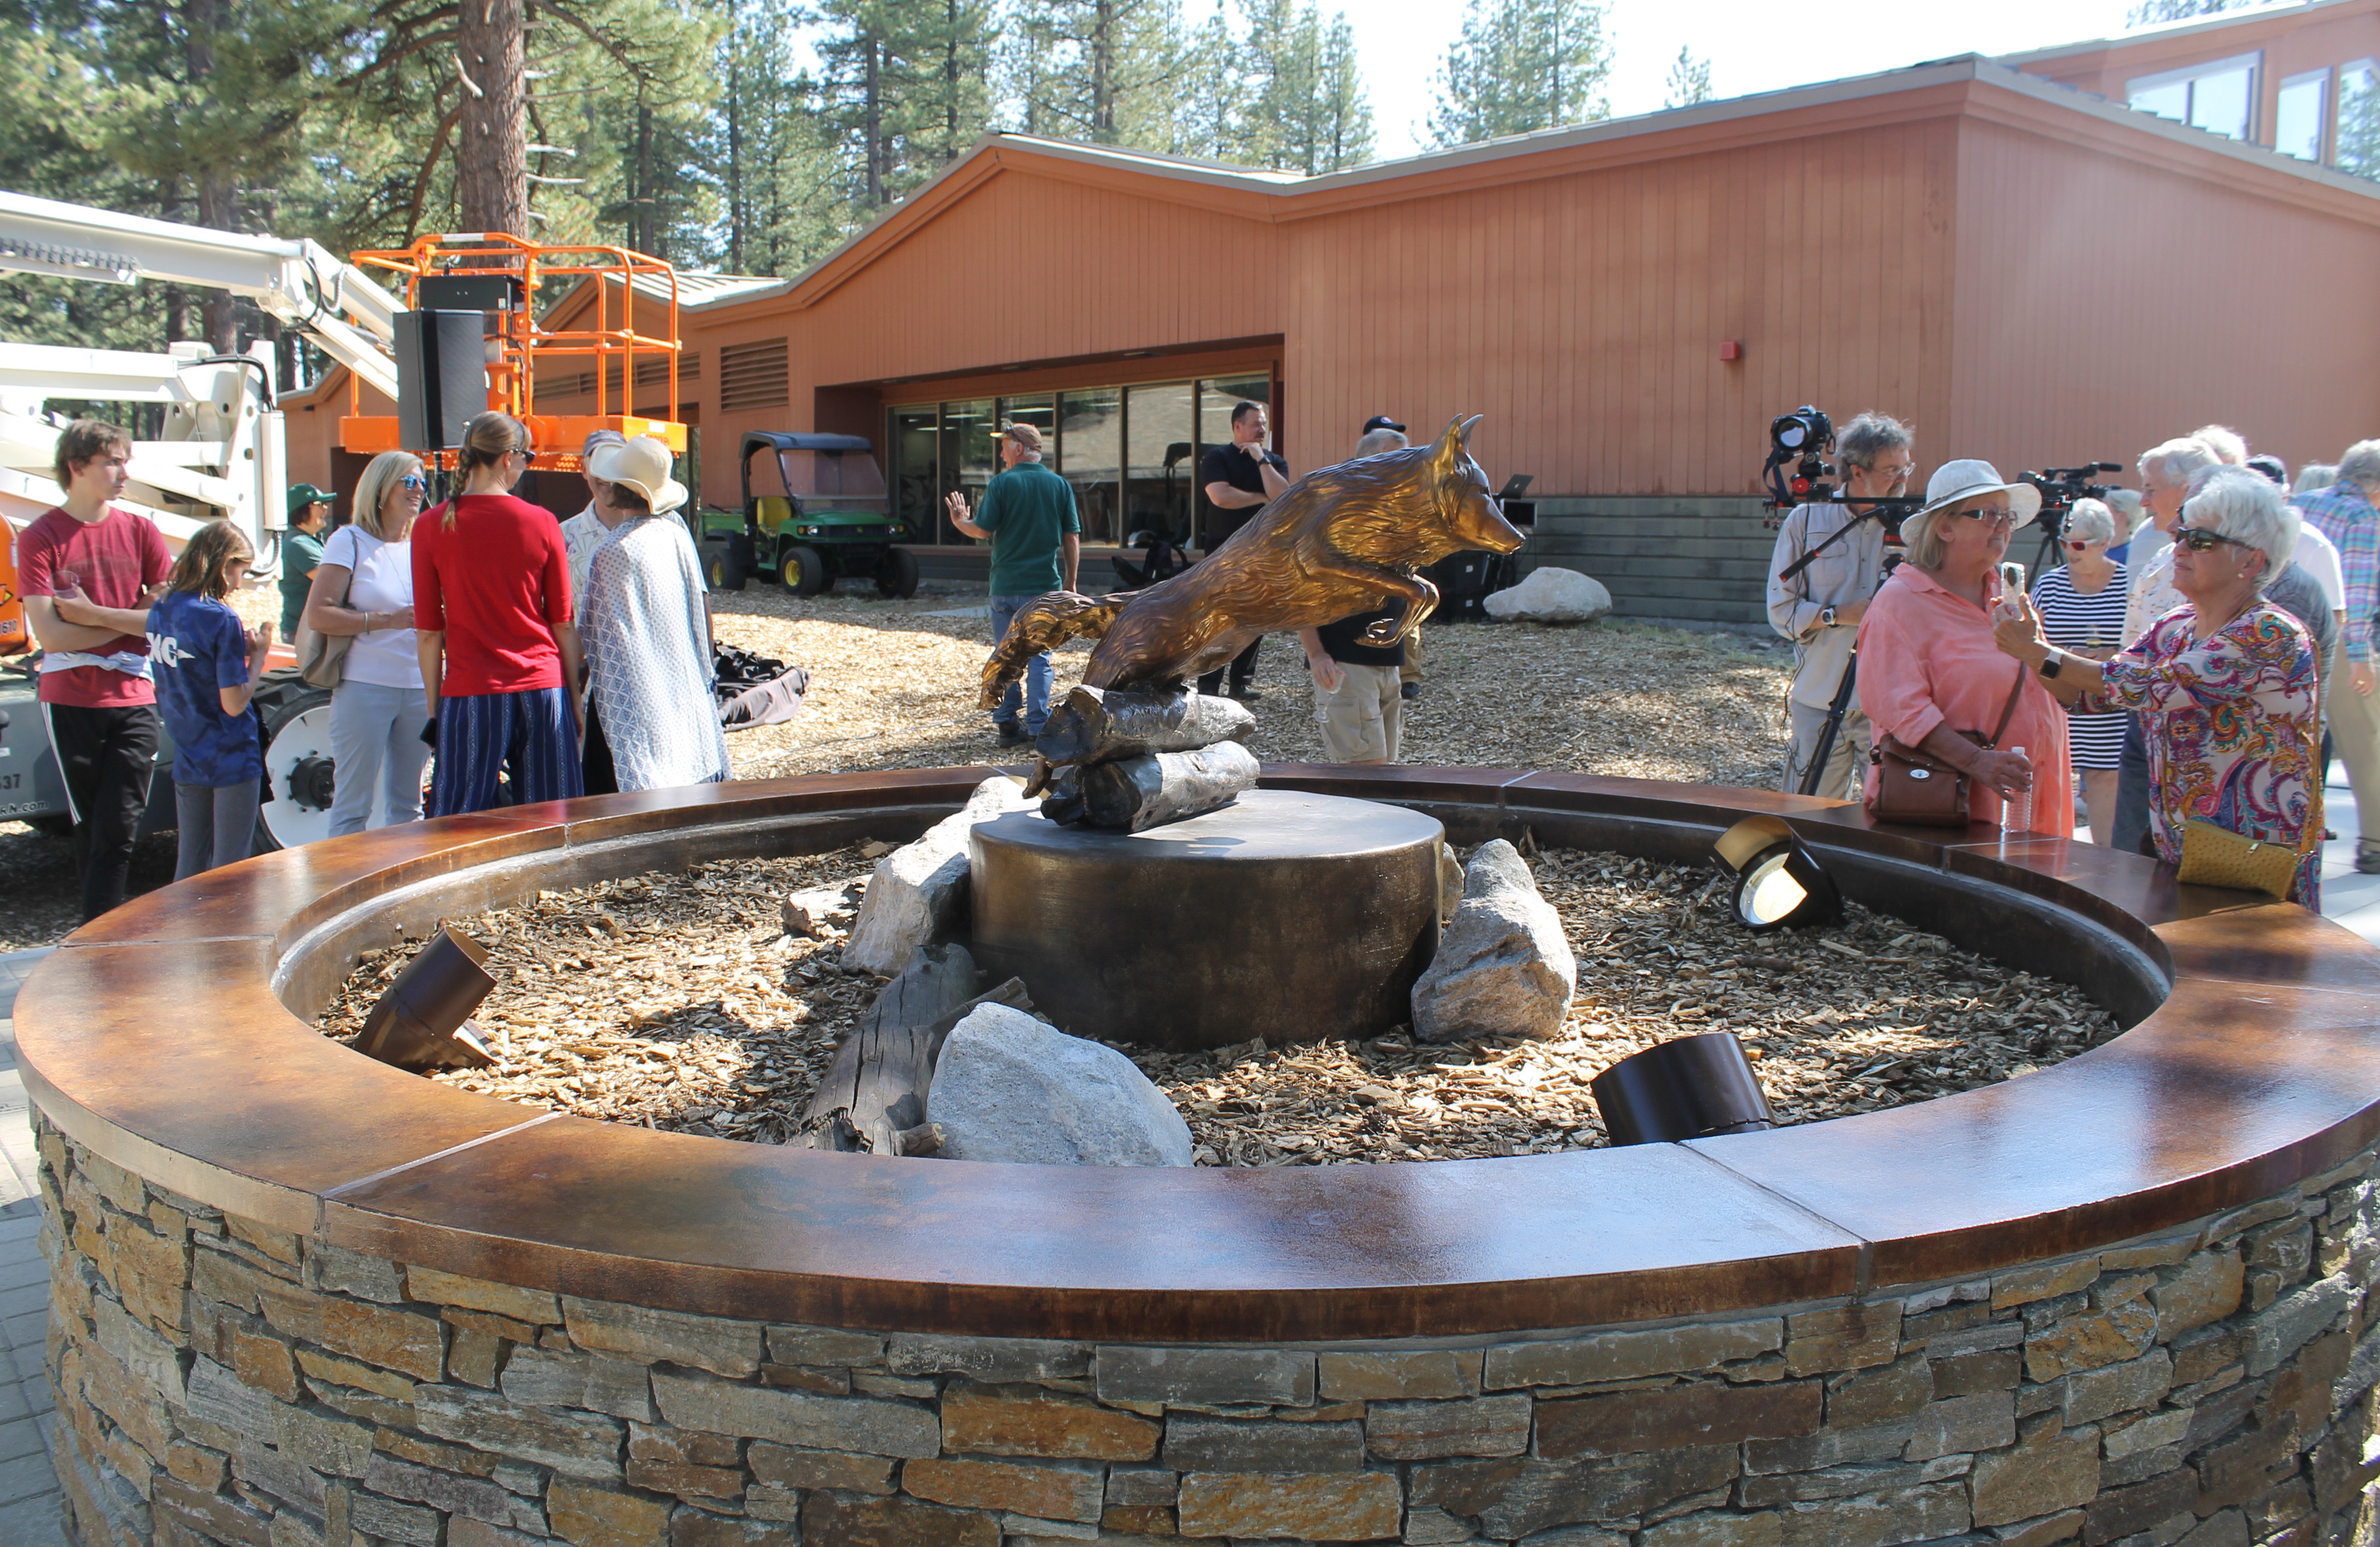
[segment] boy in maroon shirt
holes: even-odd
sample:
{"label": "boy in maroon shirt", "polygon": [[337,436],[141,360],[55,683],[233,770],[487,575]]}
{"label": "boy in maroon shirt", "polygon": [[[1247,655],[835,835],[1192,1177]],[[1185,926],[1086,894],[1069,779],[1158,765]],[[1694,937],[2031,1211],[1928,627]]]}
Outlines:
{"label": "boy in maroon shirt", "polygon": [[28,622],[43,651],[38,696],[44,724],[67,794],[85,923],[122,903],[135,834],[148,802],[160,734],[145,632],[148,609],[171,570],[171,555],[152,521],[110,505],[125,487],[132,441],[125,430],[82,419],[61,433],[54,467],[66,499],[26,528],[18,539],[19,579]]}

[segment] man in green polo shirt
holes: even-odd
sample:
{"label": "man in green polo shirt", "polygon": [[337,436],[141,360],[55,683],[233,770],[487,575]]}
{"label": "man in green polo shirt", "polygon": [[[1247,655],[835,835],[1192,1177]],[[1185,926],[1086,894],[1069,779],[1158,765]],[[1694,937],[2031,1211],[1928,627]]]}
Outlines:
{"label": "man in green polo shirt", "polygon": [[[1075,589],[1079,559],[1080,526],[1073,487],[1042,464],[1042,436],[1033,424],[1013,423],[998,427],[999,451],[1005,469],[990,481],[980,508],[971,512],[963,492],[947,496],[951,525],[967,536],[992,541],[990,613],[991,640],[997,644],[1018,612],[1049,591]],[[1002,744],[1014,744],[1039,736],[1048,716],[1051,682],[1051,661],[1046,651],[1030,659],[1022,686],[1013,682],[992,717]]]}

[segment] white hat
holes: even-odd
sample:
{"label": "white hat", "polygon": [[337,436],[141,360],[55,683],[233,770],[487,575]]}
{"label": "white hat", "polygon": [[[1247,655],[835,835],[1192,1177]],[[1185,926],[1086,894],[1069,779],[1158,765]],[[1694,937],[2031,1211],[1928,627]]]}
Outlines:
{"label": "white hat", "polygon": [[1912,518],[1929,516],[1960,502],[1984,494],[2005,492],[2012,495],[2010,504],[2019,527],[2029,523],[2038,513],[2043,499],[2039,491],[2028,483],[2004,481],[1991,463],[1976,459],[1960,459],[1942,464],[1929,479],[1925,504]]}
{"label": "white hat", "polygon": [[622,444],[599,446],[585,459],[586,471],[596,479],[631,488],[643,497],[656,515],[676,510],[687,499],[688,490],[671,476],[673,455],[666,444],[659,438],[646,434]]}

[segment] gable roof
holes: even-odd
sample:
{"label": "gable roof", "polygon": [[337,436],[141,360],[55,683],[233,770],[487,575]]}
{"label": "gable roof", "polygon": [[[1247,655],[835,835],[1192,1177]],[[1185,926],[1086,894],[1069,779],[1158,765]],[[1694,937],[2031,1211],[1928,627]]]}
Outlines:
{"label": "gable roof", "polygon": [[[1010,168],[1119,189],[1257,222],[1278,223],[1449,192],[1770,141],[1781,133],[1814,134],[1926,116],[1962,114],[2049,131],[2094,148],[2380,223],[2380,184],[2155,116],[2022,70],[2007,60],[1967,55],[1874,74],[1509,137],[1309,177],[1123,148],[995,132],[782,289],[796,311],[815,305],[984,183]],[[2312,0],[2287,11],[2380,5],[2380,0]],[[2266,19],[2270,9],[2221,19]]]}

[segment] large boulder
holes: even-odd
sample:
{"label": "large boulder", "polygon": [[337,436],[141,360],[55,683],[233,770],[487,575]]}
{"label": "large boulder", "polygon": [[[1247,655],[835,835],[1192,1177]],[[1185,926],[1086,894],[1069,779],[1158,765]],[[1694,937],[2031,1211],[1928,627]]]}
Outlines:
{"label": "large boulder", "polygon": [[998,774],[978,786],[963,810],[935,825],[918,839],[881,857],[870,879],[843,956],[844,966],[892,977],[905,968],[919,948],[949,934],[960,922],[968,895],[968,836],[973,824],[1028,808],[1019,780]]}
{"label": "large boulder", "polygon": [[1191,1165],[1194,1152],[1189,1127],[1167,1098],[1127,1057],[1102,1044],[1072,1036],[1010,1006],[988,1003],[968,1013],[944,1041],[927,1097],[927,1116],[940,1129],[941,1158],[1069,1165]]}
{"label": "large boulder", "polygon": [[1548,623],[1585,623],[1596,621],[1611,611],[1612,600],[1608,589],[1594,579],[1572,569],[1540,566],[1512,588],[1489,594],[1482,603],[1488,615],[1499,620]]}
{"label": "large boulder", "polygon": [[1439,944],[1436,956],[1412,990],[1413,1029],[1419,1040],[1435,1043],[1511,1034],[1548,1040],[1558,1035],[1576,986],[1577,966],[1556,910],[1539,895],[1527,864],[1510,843],[1500,839],[1481,847],[1465,870],[1463,898]]}

